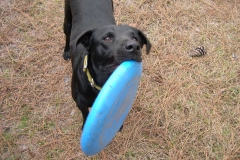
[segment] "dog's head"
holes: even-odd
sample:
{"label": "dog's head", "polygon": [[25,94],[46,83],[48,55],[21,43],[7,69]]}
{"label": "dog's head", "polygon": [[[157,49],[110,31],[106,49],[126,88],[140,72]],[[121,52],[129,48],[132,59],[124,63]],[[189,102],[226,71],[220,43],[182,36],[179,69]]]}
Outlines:
{"label": "dog's head", "polygon": [[100,28],[88,31],[80,36],[76,44],[82,43],[91,56],[92,62],[96,68],[102,71],[113,72],[116,68],[118,66],[123,62],[127,60],[134,60],[139,62],[143,61],[141,57],[142,53],[141,49],[145,43],[146,47],[146,53],[149,54],[151,48],[151,44],[145,35],[139,30],[133,27],[125,25],[111,25],[105,26]]}

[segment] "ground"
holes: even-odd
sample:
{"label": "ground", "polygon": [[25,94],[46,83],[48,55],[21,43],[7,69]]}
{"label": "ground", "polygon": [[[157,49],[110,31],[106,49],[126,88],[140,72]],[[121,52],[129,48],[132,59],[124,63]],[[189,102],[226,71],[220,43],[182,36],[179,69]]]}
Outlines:
{"label": "ground", "polygon": [[[142,30],[152,42],[152,49],[149,55],[143,55],[143,74],[136,99],[128,117],[124,123],[124,128],[103,151],[93,157],[86,157],[82,152],[79,145],[81,130],[82,117],[71,96],[71,63],[62,58],[64,43],[63,24],[64,0],[0,0],[0,121],[0,159],[14,160],[45,159],[115,159],[206,159],[217,160],[240,159],[240,6],[239,0],[162,0],[114,0],[115,11],[114,13],[118,24],[128,24]],[[200,57],[189,57],[195,48],[203,45],[207,54]]]}

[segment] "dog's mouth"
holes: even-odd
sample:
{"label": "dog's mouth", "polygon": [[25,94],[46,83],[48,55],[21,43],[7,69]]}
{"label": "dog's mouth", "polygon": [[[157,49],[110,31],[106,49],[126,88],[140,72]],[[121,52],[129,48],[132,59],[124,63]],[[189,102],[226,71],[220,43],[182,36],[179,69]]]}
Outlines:
{"label": "dog's mouth", "polygon": [[122,63],[126,61],[133,60],[139,62],[143,61],[142,60],[141,56],[137,56],[133,58],[125,58],[119,62],[116,62],[116,63],[109,66],[108,65],[108,70],[112,71],[112,72]]}
{"label": "dog's mouth", "polygon": [[116,70],[116,68],[121,64],[115,64],[111,65],[107,67],[108,72],[112,72]]}
{"label": "dog's mouth", "polygon": [[115,57],[115,59],[116,57],[115,62],[112,63],[105,66],[100,65],[99,68],[100,70],[111,73],[115,71],[120,65],[122,63],[126,61],[133,60],[139,62],[143,61],[142,60],[141,56],[135,55],[137,56],[123,56]]}
{"label": "dog's mouth", "polygon": [[112,73],[120,64],[115,63],[107,66],[101,66],[100,64],[99,69],[102,71]]}
{"label": "dog's mouth", "polygon": [[114,70],[120,65],[115,64],[117,65],[113,65],[109,67],[113,70]]}
{"label": "dog's mouth", "polygon": [[107,68],[108,72],[114,72],[120,65],[122,63],[126,61],[133,60],[139,62],[143,61],[142,60],[141,58],[139,59],[129,59],[121,61],[120,63],[116,63],[108,66]]}

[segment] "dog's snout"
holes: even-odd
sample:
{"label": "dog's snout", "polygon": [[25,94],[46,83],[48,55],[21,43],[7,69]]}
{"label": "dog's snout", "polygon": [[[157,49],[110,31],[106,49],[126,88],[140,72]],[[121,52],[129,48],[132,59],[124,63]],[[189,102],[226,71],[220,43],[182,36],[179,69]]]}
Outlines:
{"label": "dog's snout", "polygon": [[125,45],[125,50],[129,52],[133,52],[138,51],[140,50],[140,46],[137,42],[133,41],[128,41]]}

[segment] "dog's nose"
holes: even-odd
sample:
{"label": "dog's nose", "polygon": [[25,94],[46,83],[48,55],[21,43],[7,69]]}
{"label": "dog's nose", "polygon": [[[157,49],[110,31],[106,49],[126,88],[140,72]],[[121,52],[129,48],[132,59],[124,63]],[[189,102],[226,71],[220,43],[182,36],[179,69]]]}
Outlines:
{"label": "dog's nose", "polygon": [[129,52],[133,52],[140,51],[140,46],[137,42],[133,41],[128,41],[125,45],[125,50]]}

